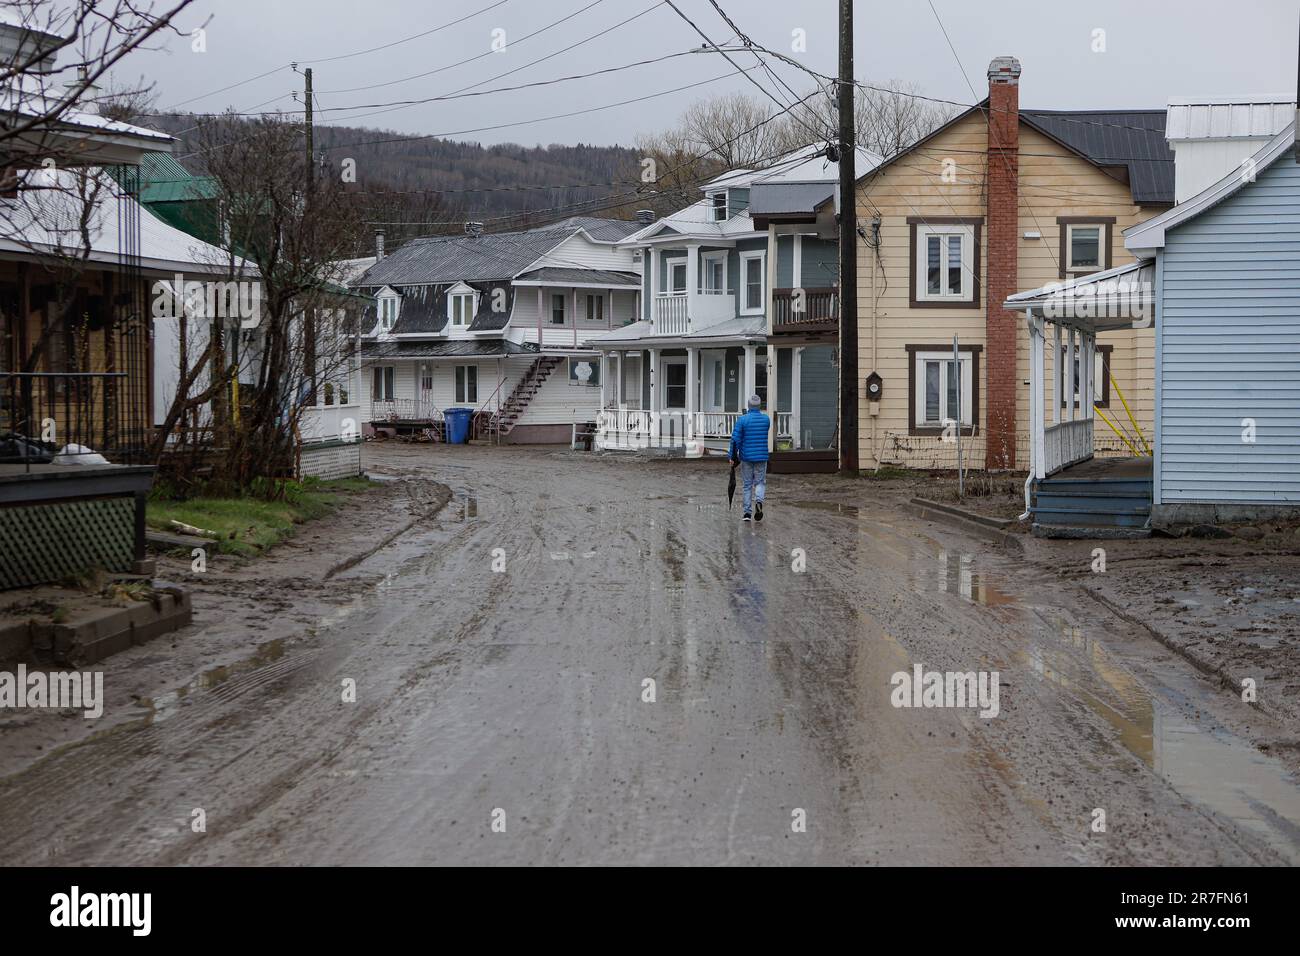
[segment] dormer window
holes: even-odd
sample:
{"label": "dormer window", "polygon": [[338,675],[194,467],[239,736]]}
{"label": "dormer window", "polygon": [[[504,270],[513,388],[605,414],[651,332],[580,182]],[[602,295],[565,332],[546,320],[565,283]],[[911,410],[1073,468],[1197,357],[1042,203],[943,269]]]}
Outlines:
{"label": "dormer window", "polygon": [[727,195],[726,191],[711,193],[709,197],[711,204],[712,221],[719,222],[725,221],[728,217],[728,212]]}
{"label": "dormer window", "polygon": [[466,327],[472,322],[474,311],[474,293],[458,293],[448,296],[450,321],[453,327]]}
{"label": "dormer window", "polygon": [[394,297],[386,297],[379,300],[380,316],[381,329],[386,332],[392,329],[395,323],[397,316],[397,299]]}

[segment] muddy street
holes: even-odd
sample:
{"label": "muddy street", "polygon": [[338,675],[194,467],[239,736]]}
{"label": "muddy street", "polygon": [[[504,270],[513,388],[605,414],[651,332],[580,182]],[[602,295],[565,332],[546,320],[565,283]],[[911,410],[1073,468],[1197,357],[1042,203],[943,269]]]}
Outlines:
{"label": "muddy street", "polygon": [[[242,665],[137,702],[126,720],[0,781],[0,862],[7,864],[742,864],[1293,864],[1300,860],[1300,789],[1285,765],[1248,742],[1264,718],[1076,589],[974,539],[916,518],[863,483],[826,476],[772,476],[766,521],[745,525],[725,503],[726,464],[614,459],[538,448],[367,446],[367,469],[386,480],[432,477],[454,491],[447,508],[339,576],[356,594],[292,640],[250,654]],[[992,706],[900,706],[893,675],[921,670],[991,675]]]}

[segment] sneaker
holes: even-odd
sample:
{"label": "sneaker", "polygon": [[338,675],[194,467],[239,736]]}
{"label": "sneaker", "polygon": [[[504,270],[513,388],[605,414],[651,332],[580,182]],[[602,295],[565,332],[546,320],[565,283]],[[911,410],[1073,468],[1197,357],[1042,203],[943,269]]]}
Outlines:
{"label": "sneaker", "polygon": [[742,517],[742,521],[747,522],[751,521],[752,517],[750,512],[745,512]]}
{"label": "sneaker", "polygon": [[757,502],[755,508],[754,521],[763,521],[763,506],[762,502]]}

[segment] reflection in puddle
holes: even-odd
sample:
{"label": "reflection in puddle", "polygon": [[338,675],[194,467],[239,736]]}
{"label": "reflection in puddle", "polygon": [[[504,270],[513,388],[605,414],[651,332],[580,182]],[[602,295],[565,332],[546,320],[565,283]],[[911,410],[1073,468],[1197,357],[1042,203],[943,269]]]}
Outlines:
{"label": "reflection in puddle", "polygon": [[477,518],[479,513],[477,497],[473,496],[465,496],[457,501],[458,506],[457,519],[460,522],[464,522],[472,518]]}
{"label": "reflection in puddle", "polygon": [[1260,837],[1292,863],[1300,862],[1300,786],[1281,764],[1207,718],[1186,716],[1203,708],[1197,701],[1216,692],[1196,678],[1169,671],[1161,678],[1169,682],[1153,695],[1101,644],[1087,637],[1077,628],[1056,620],[1051,630],[1055,641],[1035,640],[1014,656],[1037,676],[1063,688],[1117,730],[1120,742],[1183,796],[1210,808]]}
{"label": "reflection in puddle", "polygon": [[794,500],[786,503],[792,507],[858,516],[860,509],[856,506],[830,501]]}
{"label": "reflection in puddle", "polygon": [[151,698],[138,698],[138,704],[150,710],[144,719],[145,724],[164,721],[175,714],[183,701],[195,692],[215,688],[235,676],[281,659],[285,651],[285,639],[280,638],[258,645],[254,654],[248,658],[233,663],[212,668],[200,674],[187,684],[173,691]]}
{"label": "reflection in puddle", "polygon": [[937,583],[939,591],[957,595],[969,601],[988,606],[1017,604],[1016,599],[999,590],[987,581],[987,575],[974,569],[974,555],[967,553],[956,553],[940,548],[937,555],[938,564]]}

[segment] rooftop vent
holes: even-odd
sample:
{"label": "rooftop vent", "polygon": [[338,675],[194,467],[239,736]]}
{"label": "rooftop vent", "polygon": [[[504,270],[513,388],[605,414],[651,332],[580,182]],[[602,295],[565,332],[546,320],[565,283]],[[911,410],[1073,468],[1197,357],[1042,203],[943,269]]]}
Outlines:
{"label": "rooftop vent", "polygon": [[469,221],[464,223],[464,234],[471,236],[481,236],[483,233],[484,222]]}

